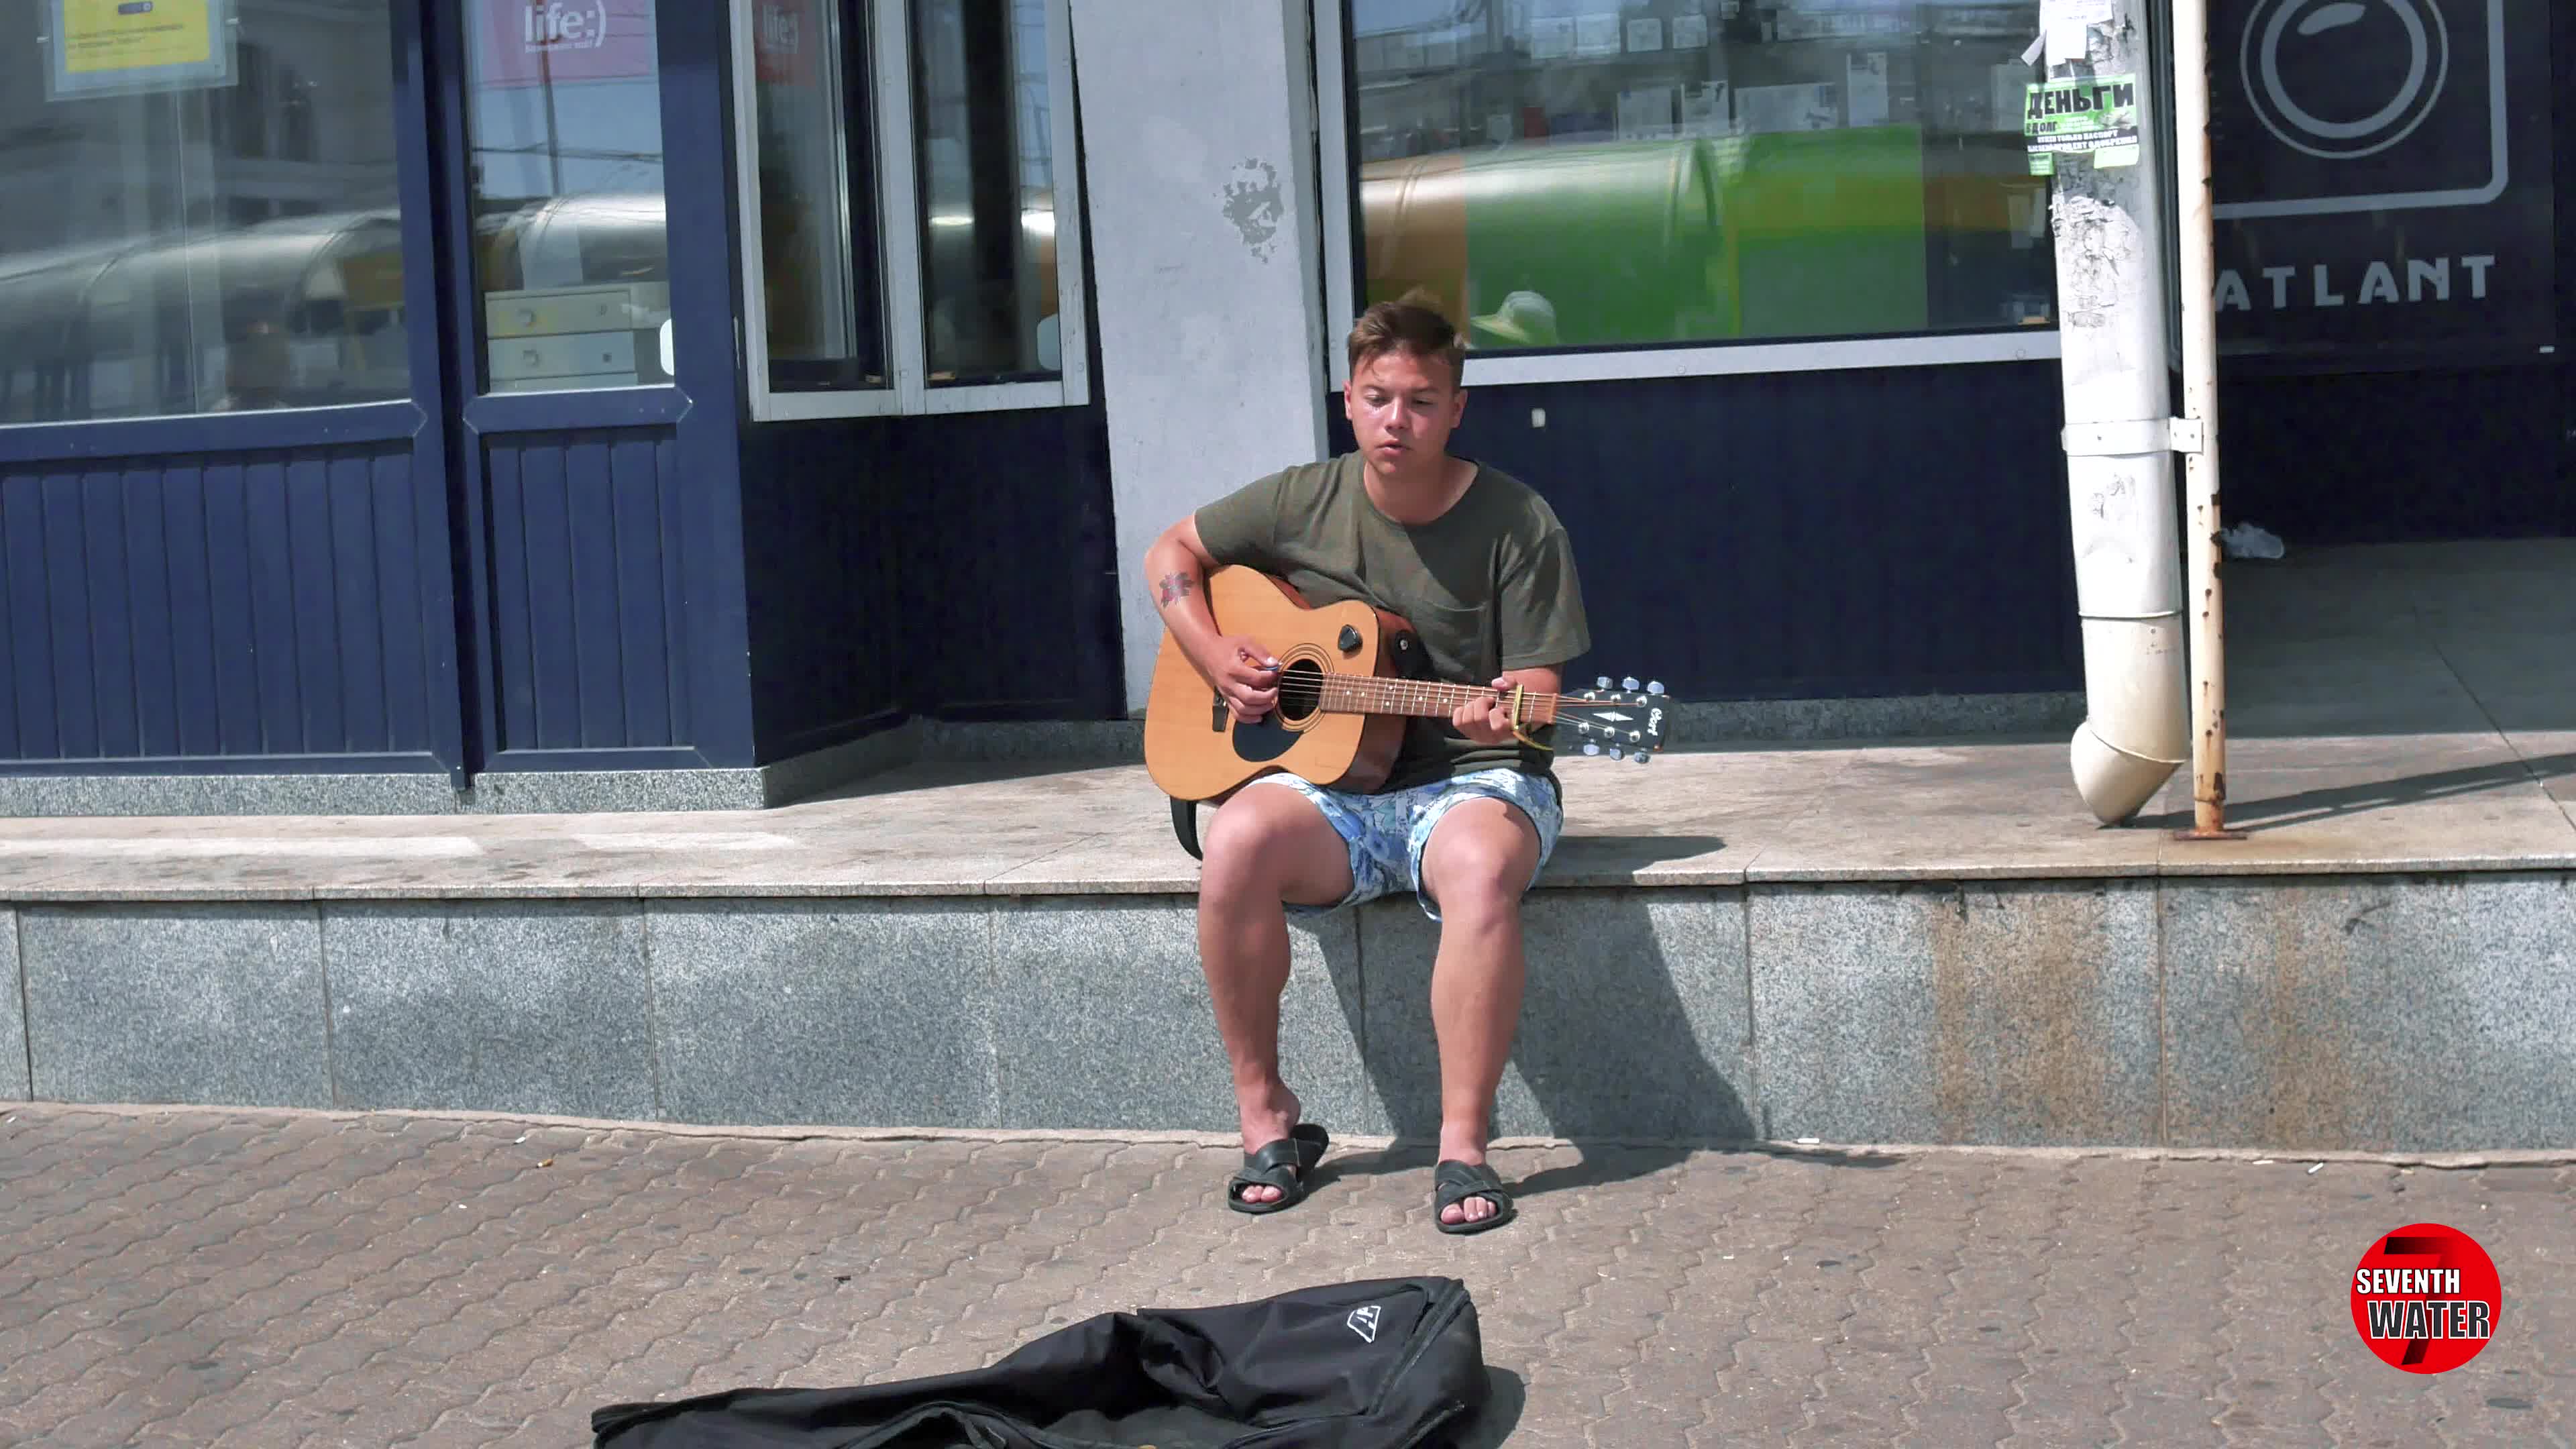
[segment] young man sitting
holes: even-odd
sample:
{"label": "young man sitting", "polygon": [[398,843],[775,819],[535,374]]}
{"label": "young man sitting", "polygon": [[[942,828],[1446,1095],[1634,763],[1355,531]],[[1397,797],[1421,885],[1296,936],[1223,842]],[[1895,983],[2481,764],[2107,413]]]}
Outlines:
{"label": "young man sitting", "polygon": [[1282,578],[1315,607],[1356,598],[1408,620],[1438,678],[1494,688],[1446,719],[1412,719],[1388,781],[1366,795],[1327,789],[1282,771],[1260,777],[1225,801],[1205,831],[1198,922],[1202,963],[1234,1083],[1247,1164],[1227,1189],[1234,1209],[1261,1214],[1294,1206],[1329,1140],[1283,1080],[1277,1053],[1281,999],[1290,967],[1286,912],[1328,910],[1408,889],[1441,932],[1429,990],[1440,1063],[1441,1124],[1433,1203],[1441,1232],[1483,1232],[1514,1216],[1510,1193],[1485,1161],[1494,1100],[1516,1029],[1525,977],[1519,902],[1551,855],[1563,816],[1548,731],[1514,726],[1511,691],[1557,692],[1562,667],[1590,645],[1569,539],[1547,503],[1519,480],[1446,451],[1465,406],[1464,349],[1450,321],[1412,299],[1372,306],[1351,331],[1344,403],[1357,450],[1262,478],[1174,523],[1145,554],[1145,572],[1173,638],[1242,722],[1264,718],[1277,704],[1278,664],[1259,640],[1220,633],[1203,596],[1207,571],[1239,563]]}

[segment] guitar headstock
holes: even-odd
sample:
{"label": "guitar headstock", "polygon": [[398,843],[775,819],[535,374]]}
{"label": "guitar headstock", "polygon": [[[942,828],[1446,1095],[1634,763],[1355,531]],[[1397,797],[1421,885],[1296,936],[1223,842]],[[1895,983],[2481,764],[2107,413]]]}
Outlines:
{"label": "guitar headstock", "polygon": [[1623,678],[1615,689],[1608,676],[1600,676],[1592,688],[1563,690],[1559,696],[1556,724],[1559,753],[1573,753],[1646,763],[1664,748],[1666,723],[1672,707],[1660,681],[1640,685],[1636,678]]}

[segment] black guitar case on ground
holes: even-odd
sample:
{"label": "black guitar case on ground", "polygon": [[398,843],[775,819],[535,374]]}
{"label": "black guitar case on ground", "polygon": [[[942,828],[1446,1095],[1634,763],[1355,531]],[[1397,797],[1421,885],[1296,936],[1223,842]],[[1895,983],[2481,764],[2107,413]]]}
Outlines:
{"label": "black guitar case on ground", "polygon": [[1470,1426],[1490,1393],[1475,1307],[1464,1284],[1449,1277],[1419,1277],[1312,1286],[1257,1301],[1213,1307],[1106,1313],[1037,1338],[985,1368],[936,1377],[834,1389],[741,1389],[667,1403],[603,1406],[591,1414],[597,1449],[1101,1449],[1288,1449],[1292,1446],[1387,1449],[1443,1445]]}

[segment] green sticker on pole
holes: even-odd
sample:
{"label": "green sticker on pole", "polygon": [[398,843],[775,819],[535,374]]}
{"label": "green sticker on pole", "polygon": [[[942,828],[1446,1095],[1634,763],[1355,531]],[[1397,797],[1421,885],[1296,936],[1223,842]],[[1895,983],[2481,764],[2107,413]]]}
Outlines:
{"label": "green sticker on pole", "polygon": [[2085,155],[2101,166],[2135,165],[2138,157],[2138,91],[2134,74],[2063,79],[2028,85],[2024,125],[2027,146],[2033,157],[2035,175],[2039,156]]}

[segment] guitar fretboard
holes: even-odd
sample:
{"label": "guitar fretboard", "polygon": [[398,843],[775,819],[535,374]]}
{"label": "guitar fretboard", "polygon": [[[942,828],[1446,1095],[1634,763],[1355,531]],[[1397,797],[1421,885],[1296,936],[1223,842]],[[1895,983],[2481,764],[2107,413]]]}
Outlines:
{"label": "guitar fretboard", "polygon": [[[1372,676],[1326,675],[1321,686],[1320,707],[1329,712],[1397,714],[1448,719],[1465,702],[1493,698],[1493,689],[1434,682],[1404,680]],[[1523,723],[1534,725],[1554,723],[1561,695],[1533,692],[1523,696]]]}

